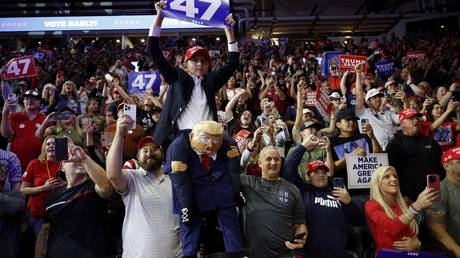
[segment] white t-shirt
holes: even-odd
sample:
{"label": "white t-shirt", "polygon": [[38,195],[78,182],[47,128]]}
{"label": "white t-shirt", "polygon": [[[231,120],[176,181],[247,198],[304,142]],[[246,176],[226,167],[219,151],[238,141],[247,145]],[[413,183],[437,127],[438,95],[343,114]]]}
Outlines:
{"label": "white t-shirt", "polygon": [[377,140],[381,146],[384,151],[388,143],[394,136],[398,128],[399,120],[399,115],[395,113],[395,112],[391,110],[387,110],[383,112],[376,112],[369,108],[364,108],[360,111],[355,114],[361,119],[368,119],[370,124],[372,127],[375,136]]}

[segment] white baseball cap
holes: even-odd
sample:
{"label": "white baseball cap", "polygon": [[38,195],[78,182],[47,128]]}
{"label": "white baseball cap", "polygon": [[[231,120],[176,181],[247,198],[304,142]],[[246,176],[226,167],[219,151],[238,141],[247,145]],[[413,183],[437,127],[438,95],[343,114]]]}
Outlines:
{"label": "white baseball cap", "polygon": [[383,96],[383,92],[382,94],[377,88],[376,90],[375,88],[370,90],[366,93],[365,98],[366,103],[370,98],[380,95]]}

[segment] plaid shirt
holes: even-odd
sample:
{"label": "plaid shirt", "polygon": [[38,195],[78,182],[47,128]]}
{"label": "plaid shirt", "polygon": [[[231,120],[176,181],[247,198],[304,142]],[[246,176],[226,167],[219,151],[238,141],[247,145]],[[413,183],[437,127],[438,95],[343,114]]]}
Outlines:
{"label": "plaid shirt", "polygon": [[7,175],[3,189],[3,192],[10,192],[12,189],[13,184],[14,184],[21,181],[22,172],[20,162],[17,156],[12,152],[7,151],[3,150],[0,150],[0,169],[5,169]]}

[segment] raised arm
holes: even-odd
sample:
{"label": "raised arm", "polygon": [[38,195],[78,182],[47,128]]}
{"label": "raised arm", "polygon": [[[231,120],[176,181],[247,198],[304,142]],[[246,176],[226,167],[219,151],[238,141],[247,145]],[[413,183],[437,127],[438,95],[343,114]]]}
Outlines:
{"label": "raised arm", "polygon": [[355,109],[356,113],[360,112],[364,107],[365,109],[365,98],[364,100],[365,94],[363,89],[362,80],[362,76],[361,67],[362,66],[358,65],[355,67],[356,81],[356,102]]}
{"label": "raised arm", "polygon": [[430,125],[430,131],[434,131],[435,130],[440,126],[442,125],[442,124],[452,111],[454,111],[458,105],[458,103],[456,102],[450,101],[448,104],[446,111],[437,119]]}
{"label": "raised arm", "polygon": [[69,155],[70,157],[68,161],[81,161],[81,163],[87,172],[89,176],[95,184],[95,190],[97,194],[101,197],[106,199],[110,197],[112,192],[112,187],[104,169],[93,160],[92,160],[90,156],[86,154],[82,147],[75,145],[70,145],[69,148]]}
{"label": "raised arm", "polygon": [[117,122],[116,131],[111,146],[107,155],[106,164],[107,176],[111,183],[117,191],[124,192],[128,189],[128,176],[122,171],[123,161],[123,149],[125,138],[126,131],[129,129],[134,122],[128,115],[123,115],[118,118]]}
{"label": "raised arm", "polygon": [[12,128],[11,127],[9,119],[10,110],[17,107],[15,103],[12,103],[8,104],[8,102],[5,102],[4,106],[3,106],[1,122],[1,133],[4,138],[9,138],[13,136],[14,134],[14,132]]}

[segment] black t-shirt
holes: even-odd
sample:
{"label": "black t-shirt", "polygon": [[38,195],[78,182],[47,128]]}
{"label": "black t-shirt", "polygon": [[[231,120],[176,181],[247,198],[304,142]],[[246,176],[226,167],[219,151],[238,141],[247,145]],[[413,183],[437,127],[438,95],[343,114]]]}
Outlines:
{"label": "black t-shirt", "polygon": [[44,223],[50,223],[50,230],[47,247],[47,257],[54,257],[59,258],[63,257],[88,258],[93,258],[105,257],[105,225],[104,221],[107,204],[107,201],[99,196],[96,192],[94,182],[88,179],[83,183],[73,187],[59,190],[48,198],[45,212]]}
{"label": "black t-shirt", "polygon": [[426,186],[426,176],[429,174],[439,174],[443,179],[445,175],[445,171],[441,164],[441,159],[442,151],[440,146],[432,137],[418,136],[406,136],[400,133],[398,133],[387,145],[386,150],[388,154],[389,164],[395,168],[398,175],[401,192],[403,196],[407,196],[413,201],[415,201],[420,192],[424,190]]}
{"label": "black t-shirt", "polygon": [[[366,151],[366,153],[371,153],[373,152],[371,139],[366,135],[358,133],[350,137],[341,137],[337,136],[330,139],[331,143],[331,147],[333,156],[333,160],[336,161],[342,159],[347,154],[352,152],[359,147],[363,147]],[[347,171],[346,166],[342,169],[335,169],[334,173],[336,177],[343,177],[347,186],[348,182]],[[368,194],[368,189],[361,189],[357,190],[349,190],[351,195],[355,195]]]}

